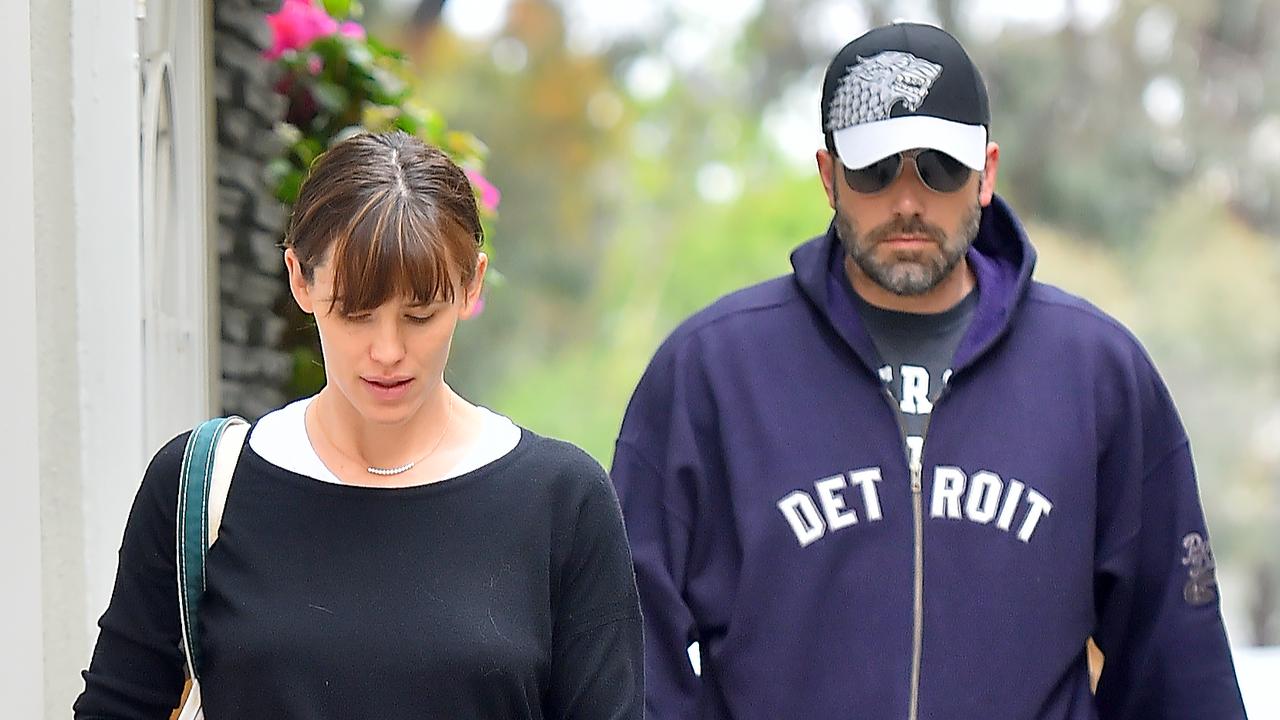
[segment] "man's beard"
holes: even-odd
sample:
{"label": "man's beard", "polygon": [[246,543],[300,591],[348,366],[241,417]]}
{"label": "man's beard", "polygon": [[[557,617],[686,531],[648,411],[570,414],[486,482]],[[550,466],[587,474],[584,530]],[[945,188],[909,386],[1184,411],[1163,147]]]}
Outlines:
{"label": "man's beard", "polygon": [[[918,216],[893,220],[874,228],[864,235],[860,235],[852,220],[836,207],[836,231],[849,256],[867,277],[881,287],[898,296],[919,296],[931,291],[952,273],[976,238],[981,218],[981,207],[976,201],[962,221],[956,234],[950,237],[939,227],[926,223]],[[898,235],[911,235],[927,237],[936,248],[882,259],[876,257],[875,251],[883,240]]]}

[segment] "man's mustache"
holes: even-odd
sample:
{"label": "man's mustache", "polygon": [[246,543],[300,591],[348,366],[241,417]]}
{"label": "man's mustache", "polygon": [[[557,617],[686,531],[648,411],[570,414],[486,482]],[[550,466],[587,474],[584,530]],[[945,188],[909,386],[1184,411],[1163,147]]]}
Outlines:
{"label": "man's mustache", "polygon": [[939,246],[945,244],[946,234],[938,227],[927,223],[917,216],[905,220],[891,221],[875,228],[868,234],[867,239],[873,244],[877,244],[892,236],[909,235],[923,236]]}

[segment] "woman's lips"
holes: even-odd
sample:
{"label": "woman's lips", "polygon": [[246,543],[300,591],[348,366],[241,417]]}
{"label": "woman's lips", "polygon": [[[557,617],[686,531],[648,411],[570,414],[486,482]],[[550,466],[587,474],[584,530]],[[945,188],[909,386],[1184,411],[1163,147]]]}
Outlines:
{"label": "woman's lips", "polygon": [[377,399],[387,401],[397,400],[405,396],[413,382],[413,378],[372,378],[362,377],[361,379],[368,391]]}

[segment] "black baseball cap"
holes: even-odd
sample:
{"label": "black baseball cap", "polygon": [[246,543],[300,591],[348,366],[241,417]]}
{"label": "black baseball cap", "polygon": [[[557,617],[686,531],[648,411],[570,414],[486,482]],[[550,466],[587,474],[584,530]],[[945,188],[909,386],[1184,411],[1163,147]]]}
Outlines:
{"label": "black baseball cap", "polygon": [[840,49],[825,73],[821,105],[823,129],[833,135],[836,154],[847,168],[861,168],[902,151],[917,148],[936,148],[978,171],[984,168],[990,116],[988,94],[980,73],[958,41],[946,31],[935,26],[912,23],[896,23],[872,29]]}

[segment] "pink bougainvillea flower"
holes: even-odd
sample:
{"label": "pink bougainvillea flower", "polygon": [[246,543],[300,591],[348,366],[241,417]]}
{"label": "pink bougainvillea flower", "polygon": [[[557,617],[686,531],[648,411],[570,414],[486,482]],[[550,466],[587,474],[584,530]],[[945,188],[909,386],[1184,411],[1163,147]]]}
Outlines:
{"label": "pink bougainvillea flower", "polygon": [[481,206],[486,210],[490,212],[496,211],[501,199],[501,191],[491,183],[478,171],[466,169],[465,173],[478,193]]}
{"label": "pink bougainvillea flower", "polygon": [[284,0],[279,11],[266,17],[273,34],[273,45],[264,54],[267,59],[275,60],[287,51],[303,49],[317,38],[331,36],[339,30],[339,23],[326,13],[324,9],[313,4],[313,0]]}
{"label": "pink bougainvillea flower", "polygon": [[338,29],[338,33],[346,37],[358,40],[364,40],[366,37],[366,31],[360,24],[352,21],[342,22]]}

